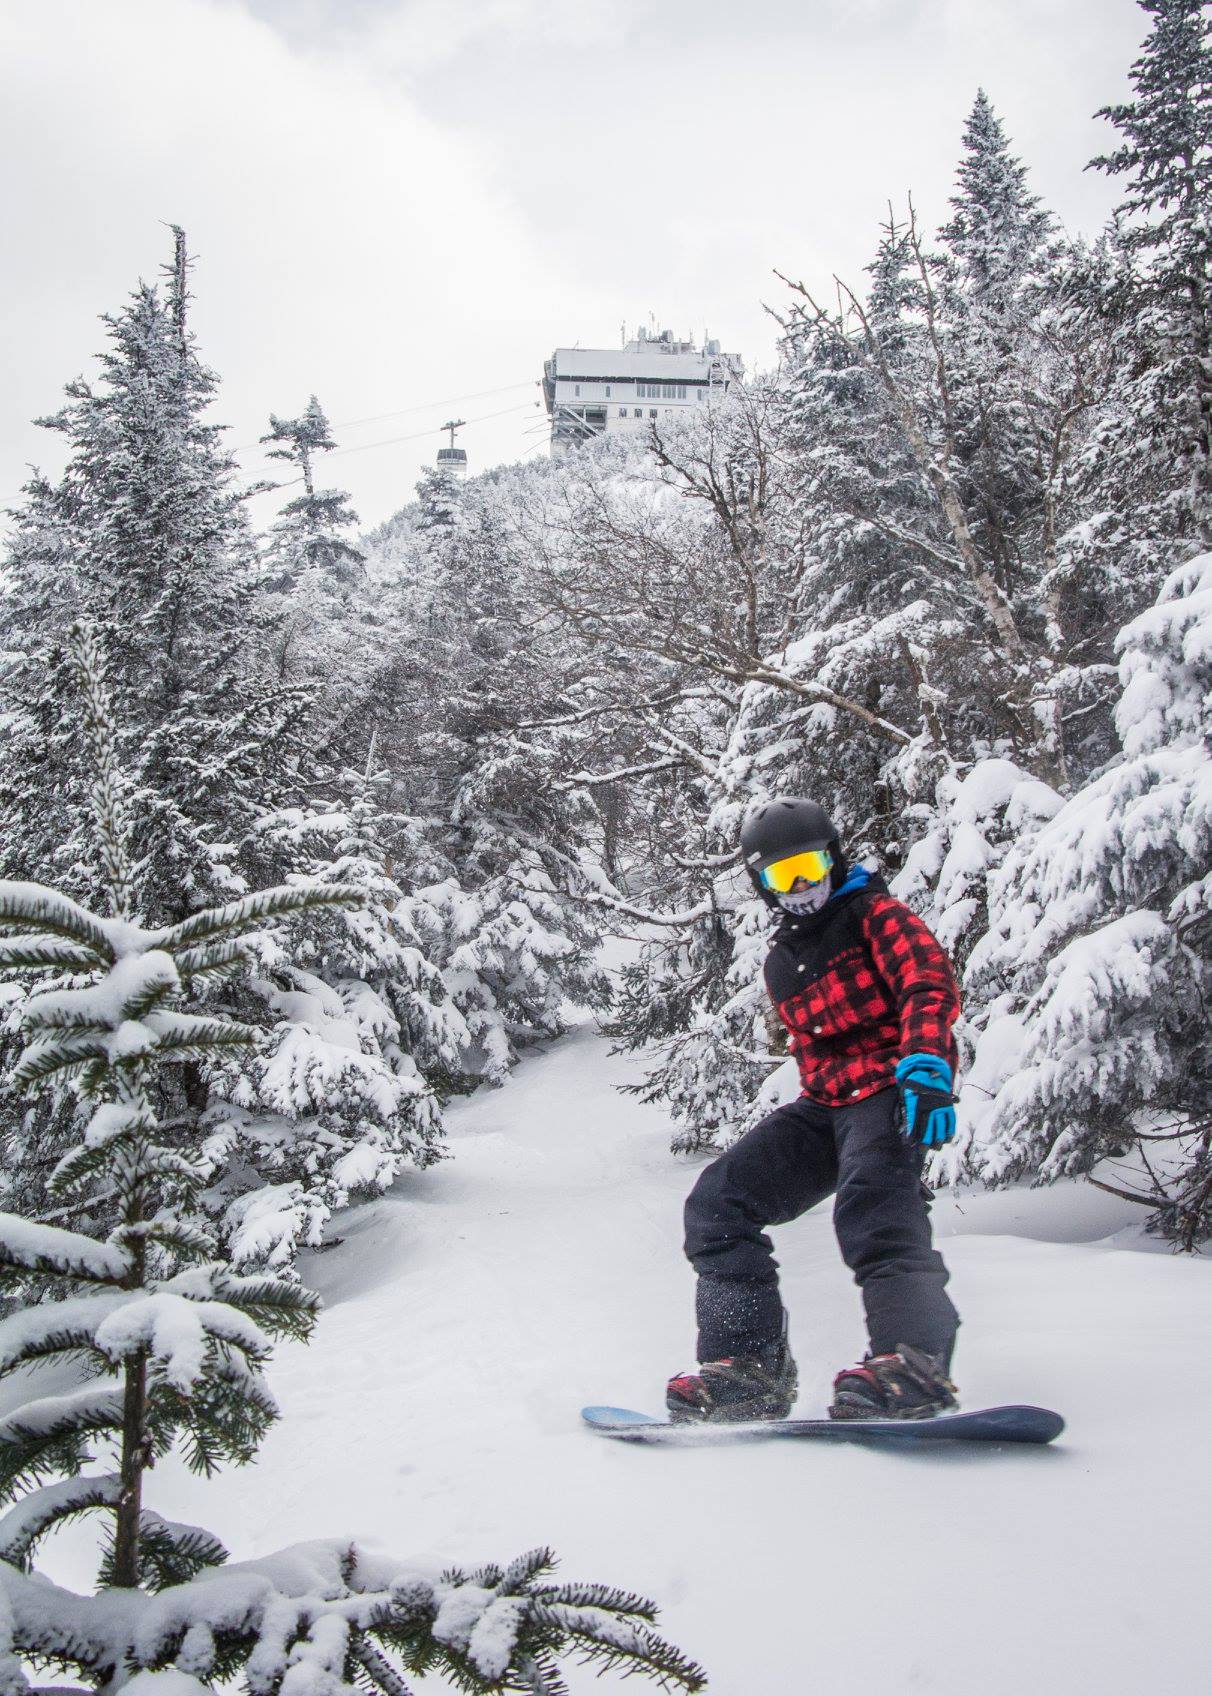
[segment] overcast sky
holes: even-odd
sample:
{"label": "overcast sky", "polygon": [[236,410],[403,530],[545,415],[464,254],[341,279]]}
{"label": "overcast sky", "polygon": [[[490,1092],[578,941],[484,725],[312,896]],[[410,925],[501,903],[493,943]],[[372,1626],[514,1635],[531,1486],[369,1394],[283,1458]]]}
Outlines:
{"label": "overcast sky", "polygon": [[617,345],[623,321],[714,335],[754,367],[772,359],[773,265],[823,288],[834,272],[859,281],[886,204],[911,191],[929,222],[945,216],[965,116],[978,86],[986,87],[1041,195],[1071,229],[1096,232],[1116,198],[1115,185],[1082,167],[1113,135],[1094,109],[1120,97],[1148,21],[1133,0],[0,0],[0,151],[7,177],[0,293],[4,346],[0,412],[0,503],[16,497],[30,461],[57,470],[60,444],[29,419],[56,406],[65,380],[89,371],[104,336],[96,318],[169,257],[169,222],[183,223],[196,256],[194,329],[223,382],[220,410],[250,478],[265,466],[256,443],[270,411],[297,413],[315,391],[347,452],[328,460],[328,481],[349,488],[367,525],[402,506],[452,414],[472,421],[461,437],[474,469],[546,449],[536,379],[556,344]]}

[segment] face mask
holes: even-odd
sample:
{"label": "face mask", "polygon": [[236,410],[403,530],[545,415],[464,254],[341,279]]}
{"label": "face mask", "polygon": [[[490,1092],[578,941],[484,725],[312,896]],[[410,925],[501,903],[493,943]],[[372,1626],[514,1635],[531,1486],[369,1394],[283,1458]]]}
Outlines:
{"label": "face mask", "polygon": [[831,880],[826,878],[803,891],[779,895],[777,899],[780,907],[792,916],[807,916],[820,911],[828,900],[831,892]]}

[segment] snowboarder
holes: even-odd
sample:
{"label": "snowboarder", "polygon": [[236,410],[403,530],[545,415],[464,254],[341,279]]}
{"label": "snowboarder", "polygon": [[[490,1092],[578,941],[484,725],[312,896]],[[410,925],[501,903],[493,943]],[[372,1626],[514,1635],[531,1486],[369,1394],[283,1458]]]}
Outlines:
{"label": "snowboarder", "polygon": [[928,1189],[920,1179],[926,1152],[955,1135],[953,1084],[957,1056],[951,1029],[960,1009],[955,978],[943,949],[927,927],[866,868],[846,864],[834,825],[818,803],[800,798],[775,798],[752,809],[741,830],[741,852],[751,882],[780,919],[765,964],[765,982],[798,1064],[802,1094],[766,1117],[702,1173],[686,1204],[686,1252],[697,1273],[698,1370],[671,1379],[665,1401],[672,1420],[727,1421],[785,1418],[798,1389],[767,1226],[789,1222],[832,1194],[839,1249],[862,1289],[870,1352],[835,1380],[831,1418],[927,1417],[958,1405],[948,1371],[959,1317],[946,1292],[947,1269],[932,1243]]}

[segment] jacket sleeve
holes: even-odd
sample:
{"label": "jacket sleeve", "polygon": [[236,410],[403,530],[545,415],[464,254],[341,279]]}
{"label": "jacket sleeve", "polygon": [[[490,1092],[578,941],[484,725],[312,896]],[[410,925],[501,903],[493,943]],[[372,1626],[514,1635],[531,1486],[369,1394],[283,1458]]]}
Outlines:
{"label": "jacket sleeve", "polygon": [[902,1057],[912,1053],[931,1053],[945,1058],[955,1071],[958,1055],[951,1031],[960,1010],[959,991],[947,955],[928,927],[904,904],[888,896],[878,896],[871,902],[863,921],[864,934],[876,969],[890,991],[899,1014]]}

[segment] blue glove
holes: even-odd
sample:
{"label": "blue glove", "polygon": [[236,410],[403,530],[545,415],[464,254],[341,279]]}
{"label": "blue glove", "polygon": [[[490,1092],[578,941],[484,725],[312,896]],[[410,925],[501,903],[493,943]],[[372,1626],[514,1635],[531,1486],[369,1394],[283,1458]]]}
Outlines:
{"label": "blue glove", "polygon": [[956,1134],[955,1097],[952,1093],[953,1077],[950,1065],[939,1056],[925,1053],[914,1053],[901,1060],[896,1067],[895,1076],[901,1095],[900,1132],[910,1141],[928,1147],[941,1147]]}

